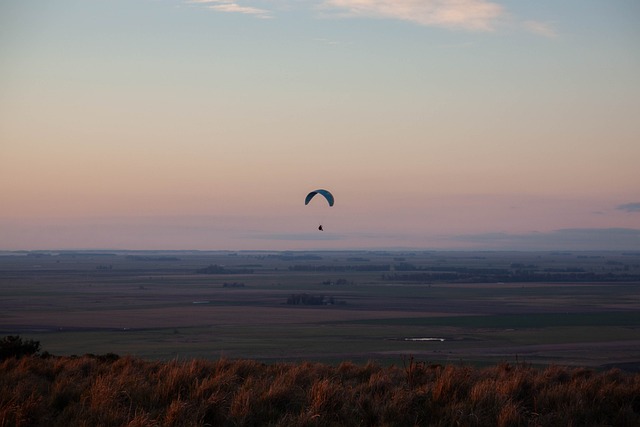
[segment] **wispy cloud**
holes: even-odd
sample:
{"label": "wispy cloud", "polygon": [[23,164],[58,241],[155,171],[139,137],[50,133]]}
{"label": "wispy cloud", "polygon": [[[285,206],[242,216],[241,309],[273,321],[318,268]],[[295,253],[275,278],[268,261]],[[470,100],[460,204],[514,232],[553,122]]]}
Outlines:
{"label": "wispy cloud", "polygon": [[332,40],[324,38],[315,38],[314,41],[322,44],[335,46],[338,45],[342,44],[340,41]]}
{"label": "wispy cloud", "polygon": [[490,31],[494,29],[497,23],[505,14],[503,7],[494,2],[483,0],[324,0],[323,7],[327,9],[333,9],[345,16],[389,18],[413,22],[421,25],[463,29],[479,31]]}
{"label": "wispy cloud", "polygon": [[621,210],[628,212],[640,212],[640,202],[635,202],[637,203],[628,203],[619,205],[616,209]]}
{"label": "wispy cloud", "polygon": [[206,5],[207,8],[217,11],[222,12],[238,13],[252,15],[261,18],[271,18],[271,12],[265,9],[242,5],[232,0],[189,0],[187,3]]}
{"label": "wispy cloud", "polygon": [[287,9],[293,6],[305,8],[313,8],[323,11],[325,17],[345,17],[379,19],[390,19],[415,23],[424,26],[473,31],[492,31],[497,29],[499,25],[511,23],[532,33],[547,38],[554,38],[559,35],[553,25],[549,23],[535,20],[516,21],[503,6],[493,0],[308,0],[304,1],[282,0],[182,0],[187,3],[201,5],[214,11],[246,14],[261,18],[273,18],[276,8]]}
{"label": "wispy cloud", "polygon": [[530,32],[544,37],[551,38],[557,38],[558,34],[555,29],[551,24],[538,21],[524,21],[523,24],[524,28]]}
{"label": "wispy cloud", "polygon": [[252,239],[267,240],[298,241],[304,241],[311,240],[315,241],[319,240],[328,241],[333,241],[344,240],[346,236],[334,233],[252,233],[245,236]]}

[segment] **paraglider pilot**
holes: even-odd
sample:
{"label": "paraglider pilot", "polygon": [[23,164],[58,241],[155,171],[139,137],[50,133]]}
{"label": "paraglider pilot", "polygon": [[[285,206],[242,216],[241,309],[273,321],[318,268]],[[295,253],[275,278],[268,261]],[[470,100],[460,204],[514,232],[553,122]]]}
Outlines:
{"label": "paraglider pilot", "polygon": [[[322,189],[318,189],[307,194],[306,198],[305,199],[305,205],[308,205],[311,200],[317,194],[321,194],[327,201],[330,207],[334,205],[334,197],[329,191]],[[320,231],[324,231],[323,226],[319,223],[318,230]]]}

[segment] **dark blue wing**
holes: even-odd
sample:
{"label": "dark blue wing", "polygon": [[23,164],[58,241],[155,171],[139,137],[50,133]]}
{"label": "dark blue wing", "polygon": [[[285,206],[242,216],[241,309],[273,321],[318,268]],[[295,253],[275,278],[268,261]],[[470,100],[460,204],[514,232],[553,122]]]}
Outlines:
{"label": "dark blue wing", "polygon": [[318,189],[307,194],[306,198],[305,199],[305,205],[307,205],[316,194],[320,194],[325,197],[330,206],[334,206],[334,197],[329,191],[322,189]]}

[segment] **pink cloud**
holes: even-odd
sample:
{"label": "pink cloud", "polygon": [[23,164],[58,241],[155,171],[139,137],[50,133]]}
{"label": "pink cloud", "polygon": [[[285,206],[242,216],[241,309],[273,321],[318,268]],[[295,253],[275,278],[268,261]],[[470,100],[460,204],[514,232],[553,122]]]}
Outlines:
{"label": "pink cloud", "polygon": [[492,31],[498,22],[505,14],[504,8],[496,3],[484,0],[325,0],[324,7],[343,11],[346,15],[351,16],[390,18],[414,22],[426,26],[436,26],[481,31]]}

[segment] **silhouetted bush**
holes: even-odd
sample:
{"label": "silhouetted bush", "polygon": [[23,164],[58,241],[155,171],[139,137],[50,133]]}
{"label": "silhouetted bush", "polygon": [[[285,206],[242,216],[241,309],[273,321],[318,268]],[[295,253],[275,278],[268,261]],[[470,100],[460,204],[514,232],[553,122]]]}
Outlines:
{"label": "silhouetted bush", "polygon": [[0,361],[12,357],[19,358],[25,356],[35,355],[40,349],[40,343],[37,341],[29,340],[23,341],[20,336],[5,336],[0,342]]}

